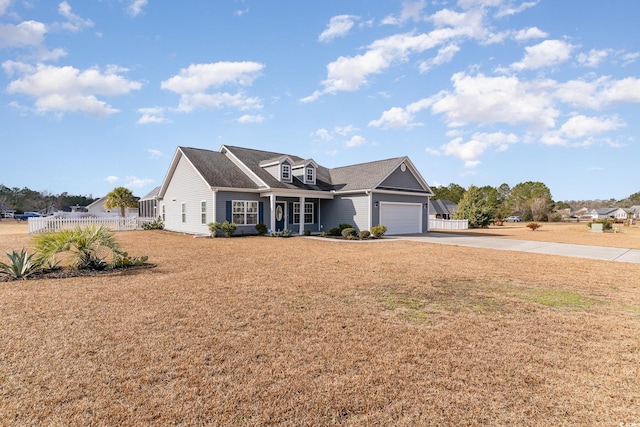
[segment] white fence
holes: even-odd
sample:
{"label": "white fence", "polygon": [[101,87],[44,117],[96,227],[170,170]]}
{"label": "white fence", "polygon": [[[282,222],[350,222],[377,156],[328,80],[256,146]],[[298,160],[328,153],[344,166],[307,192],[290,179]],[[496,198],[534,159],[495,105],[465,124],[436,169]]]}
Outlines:
{"label": "white fence", "polygon": [[468,230],[468,220],[451,220],[439,219],[429,218],[429,230]]}
{"label": "white fence", "polygon": [[155,218],[133,217],[108,216],[104,217],[51,217],[36,217],[28,218],[28,230],[29,234],[52,232],[58,231],[64,229],[72,229],[77,227],[100,226],[105,226],[114,231],[122,231],[141,230],[143,224],[152,222],[156,220]]}

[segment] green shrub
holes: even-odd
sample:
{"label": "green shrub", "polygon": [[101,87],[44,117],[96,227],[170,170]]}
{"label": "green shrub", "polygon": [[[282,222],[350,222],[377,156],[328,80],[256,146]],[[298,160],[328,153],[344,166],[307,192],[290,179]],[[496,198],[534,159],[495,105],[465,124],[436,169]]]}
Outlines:
{"label": "green shrub", "polygon": [[164,224],[161,218],[162,217],[159,217],[153,221],[148,223],[144,223],[142,226],[143,230],[147,230],[162,229],[164,228]]}
{"label": "green shrub", "polygon": [[294,230],[286,229],[284,230],[273,232],[270,235],[270,236],[275,237],[291,237],[295,236]]}
{"label": "green shrub", "polygon": [[379,238],[383,236],[387,231],[387,227],[383,225],[376,225],[378,226],[373,226],[371,229],[371,233],[374,237]]}
{"label": "green shrub", "polygon": [[127,252],[121,252],[119,256],[114,263],[114,268],[120,268],[132,266],[137,266],[142,265],[148,260],[148,256],[134,257],[130,257]]}
{"label": "green shrub", "polygon": [[357,233],[355,229],[353,228],[343,228],[341,232],[342,237],[348,238],[346,237],[350,236],[356,236]]}
{"label": "green shrub", "polygon": [[33,258],[35,254],[29,255],[24,248],[20,253],[14,250],[11,254],[7,253],[7,256],[11,262],[7,264],[0,262],[0,272],[6,273],[14,279],[23,279],[32,274],[40,268],[39,264]]}
{"label": "green shrub", "polygon": [[88,269],[101,270],[113,265],[121,254],[120,246],[115,240],[114,234],[105,226],[96,227],[92,226],[83,228],[66,229],[55,232],[38,235],[33,241],[37,251],[37,263],[41,265],[54,266],[58,264],[57,255],[66,252],[71,258],[71,267],[81,269]]}
{"label": "green shrub", "polygon": [[341,236],[341,231],[343,231],[339,228],[335,227],[335,228],[330,229],[328,233],[331,236]]}
{"label": "green shrub", "polygon": [[321,237],[325,237],[329,234],[325,231],[322,231],[319,236]]}
{"label": "green shrub", "polygon": [[258,235],[263,235],[267,233],[268,229],[265,223],[259,223],[255,225],[256,230]]}
{"label": "green shrub", "polygon": [[309,236],[311,235],[311,231],[306,229],[305,229],[303,233],[305,236]]}
{"label": "green shrub", "polygon": [[339,224],[339,226],[340,231],[341,231],[347,228],[352,228],[354,227],[350,224],[346,223],[343,223]]}
{"label": "green shrub", "polygon": [[234,234],[237,229],[237,225],[233,222],[225,221],[220,226],[220,228],[225,236],[226,237],[230,237]]}
{"label": "green shrub", "polygon": [[366,239],[370,237],[371,233],[371,232],[367,230],[363,230],[359,232],[358,235],[361,239]]}
{"label": "green shrub", "polygon": [[221,228],[221,224],[217,222],[212,222],[208,224],[208,229],[209,227],[211,237],[217,237],[218,233],[218,229],[219,231]]}

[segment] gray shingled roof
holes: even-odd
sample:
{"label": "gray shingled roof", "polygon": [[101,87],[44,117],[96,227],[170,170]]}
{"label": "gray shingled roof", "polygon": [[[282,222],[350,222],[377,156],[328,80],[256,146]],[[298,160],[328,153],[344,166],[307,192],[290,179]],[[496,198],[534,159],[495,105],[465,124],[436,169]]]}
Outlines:
{"label": "gray shingled roof", "polygon": [[209,150],[186,147],[179,148],[211,187],[232,188],[245,188],[258,189],[259,187],[226,156],[219,152]]}
{"label": "gray shingled roof", "polygon": [[444,215],[453,215],[458,206],[458,205],[450,201],[445,199],[441,199],[435,200],[432,199],[429,201],[430,213]]}
{"label": "gray shingled roof", "polygon": [[372,189],[379,185],[383,179],[393,172],[405,158],[401,157],[365,163],[336,168],[329,170],[334,188],[341,191],[362,190]]}
{"label": "gray shingled roof", "polygon": [[148,193],[140,199],[140,201],[153,199],[154,198],[159,194],[160,190],[161,187],[159,186],[153,189]]}

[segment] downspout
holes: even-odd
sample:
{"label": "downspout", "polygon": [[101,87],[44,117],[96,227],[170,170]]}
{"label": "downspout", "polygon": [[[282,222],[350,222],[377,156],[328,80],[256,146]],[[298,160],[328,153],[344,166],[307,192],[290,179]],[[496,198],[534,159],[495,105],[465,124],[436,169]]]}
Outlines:
{"label": "downspout", "polygon": [[217,222],[217,216],[216,214],[217,208],[216,204],[218,188],[213,188],[212,195],[212,222]]}

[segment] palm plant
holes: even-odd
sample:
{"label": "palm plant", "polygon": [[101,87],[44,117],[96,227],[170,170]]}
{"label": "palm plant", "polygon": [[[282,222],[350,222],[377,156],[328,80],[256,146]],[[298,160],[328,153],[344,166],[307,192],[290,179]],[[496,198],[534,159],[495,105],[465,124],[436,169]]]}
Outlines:
{"label": "palm plant", "polygon": [[138,206],[138,202],[130,190],[125,187],[116,187],[110,192],[106,195],[106,200],[103,206],[107,209],[120,208],[121,216],[124,217],[126,208],[134,208]]}
{"label": "palm plant", "polygon": [[37,261],[33,259],[35,254],[29,254],[24,248],[22,251],[18,252],[14,250],[11,254],[7,253],[10,263],[6,263],[0,262],[0,270],[15,279],[25,278],[39,269],[39,265]]}

